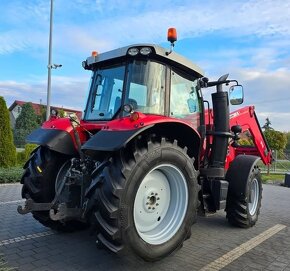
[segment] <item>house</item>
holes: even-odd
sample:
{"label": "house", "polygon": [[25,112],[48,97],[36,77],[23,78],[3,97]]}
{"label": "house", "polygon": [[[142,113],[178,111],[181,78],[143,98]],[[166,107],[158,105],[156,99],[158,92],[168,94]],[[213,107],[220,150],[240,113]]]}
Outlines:
{"label": "house", "polygon": [[[9,108],[10,116],[10,120],[12,128],[14,129],[16,121],[21,112],[22,106],[29,102],[23,101],[15,100],[11,106]],[[64,115],[66,116],[73,113],[77,115],[80,119],[82,115],[82,112],[74,109],[72,109],[60,107],[51,106],[51,109],[55,109],[59,111],[62,110],[64,111]],[[46,107],[46,105],[39,104],[30,102],[36,114],[36,115],[41,116],[43,111],[43,106]]]}

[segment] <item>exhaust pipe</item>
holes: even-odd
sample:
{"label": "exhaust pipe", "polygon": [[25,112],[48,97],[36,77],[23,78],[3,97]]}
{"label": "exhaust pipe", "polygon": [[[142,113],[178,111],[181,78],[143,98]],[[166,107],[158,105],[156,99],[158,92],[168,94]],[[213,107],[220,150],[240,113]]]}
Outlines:
{"label": "exhaust pipe", "polygon": [[230,135],[229,122],[229,106],[228,93],[223,91],[222,85],[226,80],[229,74],[226,74],[218,79],[219,84],[217,84],[217,92],[212,94],[213,112],[214,118],[213,125],[214,123],[213,140],[211,154],[209,162],[209,167],[214,168],[224,168],[225,162],[226,157],[228,149],[228,140]]}

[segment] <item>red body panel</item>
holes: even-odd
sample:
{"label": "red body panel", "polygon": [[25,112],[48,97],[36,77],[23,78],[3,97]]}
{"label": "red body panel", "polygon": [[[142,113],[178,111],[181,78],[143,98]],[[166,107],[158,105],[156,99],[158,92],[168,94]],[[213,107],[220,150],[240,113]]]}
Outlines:
{"label": "red body panel", "polygon": [[[146,115],[139,112],[134,112],[139,116],[134,120],[130,116],[109,121],[90,122],[86,121],[81,121],[79,126],[75,127],[80,137],[82,144],[88,140],[89,138],[87,131],[94,133],[102,129],[114,131],[134,130],[140,128],[157,124],[166,123],[179,123],[189,127],[200,137],[197,127],[200,125],[200,117],[199,113],[194,113],[183,119],[180,119],[157,115]],[[230,115],[230,128],[234,125],[240,125],[242,128],[242,132],[248,131],[251,135],[255,146],[246,146],[232,147],[230,143],[228,153],[226,159],[225,168],[228,169],[230,164],[238,154],[258,155],[265,164],[270,164],[272,159],[272,155],[261,130],[254,110],[254,106],[248,106],[233,112]],[[77,149],[77,146],[73,129],[70,120],[67,118],[52,118],[48,121],[42,124],[42,128],[47,129],[53,129],[64,130],[70,134]],[[205,110],[205,120],[206,130],[209,131],[213,129],[213,116],[212,109]],[[201,162],[205,154],[206,146],[211,144],[213,139],[213,135],[208,135],[204,141],[201,150]]]}
{"label": "red body panel", "polygon": [[230,127],[234,125],[240,125],[242,128],[242,132],[246,132],[246,131],[250,134],[254,144],[254,146],[240,146],[236,148],[230,147],[228,158],[228,162],[231,162],[237,155],[242,154],[254,155],[259,156],[265,165],[271,164],[272,158],[272,153],[268,146],[265,138],[260,127],[258,120],[256,115],[254,106],[248,106],[233,112],[230,115]]}
{"label": "red body panel", "polygon": [[[70,134],[74,143],[76,149],[77,149],[77,145],[72,125],[70,119],[68,118],[51,117],[50,119],[42,124],[42,128],[45,129],[54,129],[61,130],[65,131]],[[75,128],[79,135],[82,144],[87,141],[89,137],[87,131],[85,130],[91,131],[98,130],[102,129],[105,123],[93,123],[95,124],[88,123],[81,121],[81,125],[76,127]]]}
{"label": "red body panel", "polygon": [[189,117],[185,119],[180,119],[157,115],[146,115],[139,112],[135,112],[135,114],[138,114],[138,120],[133,120],[130,116],[118,119],[113,120],[108,122],[104,125],[103,129],[110,130],[120,130],[118,131],[127,130],[132,130],[161,123],[179,123],[188,126],[192,129],[198,134],[197,130],[197,123],[199,120],[199,115],[197,114],[193,114]]}
{"label": "red body panel", "polygon": [[[195,113],[192,114],[185,119],[181,119],[173,118],[157,115],[146,115],[139,112],[134,112],[138,115],[138,119],[134,120],[129,116],[105,122],[105,121],[92,122],[84,121],[80,121],[80,126],[77,126],[76,129],[79,135],[82,144],[86,142],[89,138],[87,131],[92,132],[93,134],[102,129],[114,131],[118,131],[133,130],[144,127],[162,123],[179,123],[187,126],[191,128],[195,134],[200,137],[198,132],[196,128],[200,121],[199,114]],[[77,146],[72,125],[69,118],[65,118],[51,117],[49,121],[44,122],[42,126],[43,129],[54,129],[63,130],[69,133],[73,140],[75,146],[77,149]]]}

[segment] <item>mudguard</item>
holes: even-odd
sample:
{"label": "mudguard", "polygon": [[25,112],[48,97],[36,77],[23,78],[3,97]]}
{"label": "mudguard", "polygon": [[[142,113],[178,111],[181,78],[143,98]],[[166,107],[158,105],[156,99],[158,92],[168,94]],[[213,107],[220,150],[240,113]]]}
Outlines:
{"label": "mudguard", "polygon": [[101,151],[114,151],[118,150],[124,146],[133,138],[145,130],[150,128],[154,125],[148,125],[150,126],[143,127],[139,129],[129,130],[102,130],[100,131],[91,138],[82,146],[82,150],[84,151],[88,150]]}
{"label": "mudguard", "polygon": [[56,129],[46,129],[41,128],[34,130],[31,134],[27,136],[26,141],[29,143],[45,146],[54,151],[68,155],[77,155],[77,151],[75,147],[71,136],[67,131]]}
{"label": "mudguard", "polygon": [[230,166],[226,174],[226,179],[229,183],[229,188],[232,192],[233,193],[239,193],[235,196],[240,197],[244,197],[246,193],[247,186],[247,182],[251,173],[252,173],[254,167],[260,159],[260,157],[249,155],[238,155],[233,161],[230,165]]}

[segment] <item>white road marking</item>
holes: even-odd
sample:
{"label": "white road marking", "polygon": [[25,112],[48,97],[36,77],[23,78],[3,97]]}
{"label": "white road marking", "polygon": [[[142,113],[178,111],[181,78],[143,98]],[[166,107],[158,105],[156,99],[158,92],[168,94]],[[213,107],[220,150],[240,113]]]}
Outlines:
{"label": "white road marking", "polygon": [[10,186],[14,186],[13,185],[15,186],[16,184],[18,186],[22,184],[19,183],[2,183],[1,182],[0,187]]}
{"label": "white road marking", "polygon": [[21,203],[25,201],[24,199],[22,200],[16,200],[12,201],[0,202],[0,205],[4,205],[17,203]]}
{"label": "white road marking", "polygon": [[47,232],[42,232],[33,234],[20,236],[18,237],[5,240],[0,241],[0,247],[5,245],[9,245],[15,243],[24,241],[32,239],[38,238],[55,234],[54,232],[50,231],[45,231]]}
{"label": "white road marking", "polygon": [[282,230],[287,227],[284,225],[278,224],[274,226],[263,232],[257,236],[253,238],[239,246],[225,254],[221,257],[212,262],[200,269],[200,271],[215,271],[219,270],[223,268],[241,256],[257,246]]}

